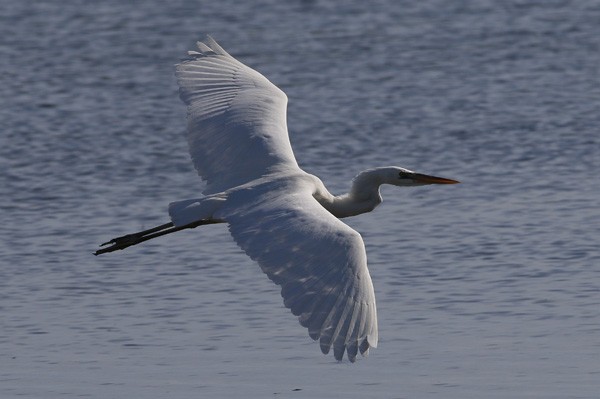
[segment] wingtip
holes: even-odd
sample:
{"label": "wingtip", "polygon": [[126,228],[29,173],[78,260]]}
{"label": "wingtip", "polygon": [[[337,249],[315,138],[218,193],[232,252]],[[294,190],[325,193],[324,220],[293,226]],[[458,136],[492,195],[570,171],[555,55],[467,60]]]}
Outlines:
{"label": "wingtip", "polygon": [[377,348],[378,342],[378,334],[375,330],[375,333],[369,334],[366,337],[366,341],[368,342],[369,346],[373,348]]}
{"label": "wingtip", "polygon": [[357,355],[358,351],[358,341],[354,341],[348,345],[347,348],[347,355],[350,362],[354,363],[356,360]]}
{"label": "wingtip", "polygon": [[175,64],[175,71],[176,77],[179,72],[180,68],[189,63],[205,57],[221,55],[233,58],[230,54],[225,51],[210,35],[206,34],[202,39],[196,42],[196,49],[187,51],[185,56],[181,57],[179,63]]}
{"label": "wingtip", "polygon": [[201,41],[205,43],[210,46],[212,44],[216,44],[216,42],[214,38],[209,34],[205,34],[202,39]]}
{"label": "wingtip", "polygon": [[215,40],[210,34],[206,34],[200,41],[196,42],[198,49],[204,54],[208,54],[212,53],[220,55],[225,55],[230,56]]}
{"label": "wingtip", "polygon": [[342,345],[338,346],[334,346],[334,356],[337,361],[341,361],[343,360],[343,356],[346,349],[346,347],[345,345]]}
{"label": "wingtip", "polygon": [[326,344],[322,342],[320,342],[320,346],[321,352],[325,355],[327,355],[329,353],[330,349],[330,345]]}
{"label": "wingtip", "polygon": [[368,339],[364,339],[361,343],[359,347],[359,352],[360,350],[361,355],[366,356],[364,357],[368,356],[370,345],[368,341]]}

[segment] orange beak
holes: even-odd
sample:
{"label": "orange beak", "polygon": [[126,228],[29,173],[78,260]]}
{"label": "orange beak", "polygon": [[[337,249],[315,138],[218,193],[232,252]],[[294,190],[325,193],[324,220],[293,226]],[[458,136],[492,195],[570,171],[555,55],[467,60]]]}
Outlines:
{"label": "orange beak", "polygon": [[411,176],[413,180],[420,183],[427,184],[455,184],[460,183],[460,182],[456,180],[439,177],[428,175],[417,173],[415,173],[415,174]]}

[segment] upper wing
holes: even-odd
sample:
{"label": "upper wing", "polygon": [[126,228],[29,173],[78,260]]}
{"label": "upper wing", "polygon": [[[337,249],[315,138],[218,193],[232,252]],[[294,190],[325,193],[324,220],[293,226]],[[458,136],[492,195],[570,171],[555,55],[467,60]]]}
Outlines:
{"label": "upper wing", "polygon": [[293,167],[298,168],[288,137],[286,121],[287,96],[261,74],[239,62],[222,49],[211,37],[207,36],[204,41],[197,43],[199,51],[187,52],[191,58],[176,65],[176,75],[182,99],[188,107],[188,143],[193,162],[199,174],[208,183],[204,194],[220,192],[258,178],[274,170]]}
{"label": "upper wing", "polygon": [[376,308],[374,290],[368,270],[365,248],[360,234],[336,218],[321,206],[312,196],[310,192],[291,192],[282,189],[261,194],[249,200],[247,195],[232,193],[227,201],[236,209],[226,218],[233,238],[248,255],[257,262],[270,279],[280,286],[284,303],[299,319],[301,325],[308,328],[310,338],[319,339],[322,352],[326,354],[333,345],[335,359],[340,360],[346,350],[350,361],[354,362],[358,351],[365,356],[370,346],[376,347],[378,338]]}

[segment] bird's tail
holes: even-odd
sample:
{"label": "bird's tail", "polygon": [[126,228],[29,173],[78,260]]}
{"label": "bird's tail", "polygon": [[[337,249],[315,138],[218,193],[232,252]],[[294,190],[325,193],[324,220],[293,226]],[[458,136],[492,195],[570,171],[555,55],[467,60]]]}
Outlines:
{"label": "bird's tail", "polygon": [[192,199],[176,201],[169,204],[168,210],[171,220],[175,226],[183,226],[201,220],[213,220],[218,221],[218,218],[213,217],[224,202],[224,197],[216,195],[199,199]]}

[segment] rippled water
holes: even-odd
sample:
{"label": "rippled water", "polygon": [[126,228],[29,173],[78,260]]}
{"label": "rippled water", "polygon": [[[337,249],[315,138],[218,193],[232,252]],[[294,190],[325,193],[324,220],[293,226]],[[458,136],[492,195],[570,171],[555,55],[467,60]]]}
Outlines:
{"label": "rippled water", "polygon": [[[23,1],[7,0],[0,11],[0,169],[0,396],[8,398],[132,397],[157,398],[219,397],[552,398],[595,398],[600,388],[599,156],[600,94],[600,4],[595,1],[420,1],[363,1],[150,2]],[[346,221],[365,237],[379,308],[380,346],[354,365],[323,356],[282,304],[279,291],[233,243],[224,226],[206,226],[98,258],[90,254],[102,240],[165,222],[168,202],[197,196],[201,185],[186,154],[184,108],[178,99],[172,67],[203,33],[211,33],[229,52],[263,73],[288,93],[290,138],[302,168],[321,177],[334,193],[347,189],[349,179],[365,167],[394,164],[463,181],[463,185],[383,190],[384,204],[373,213]]]}

